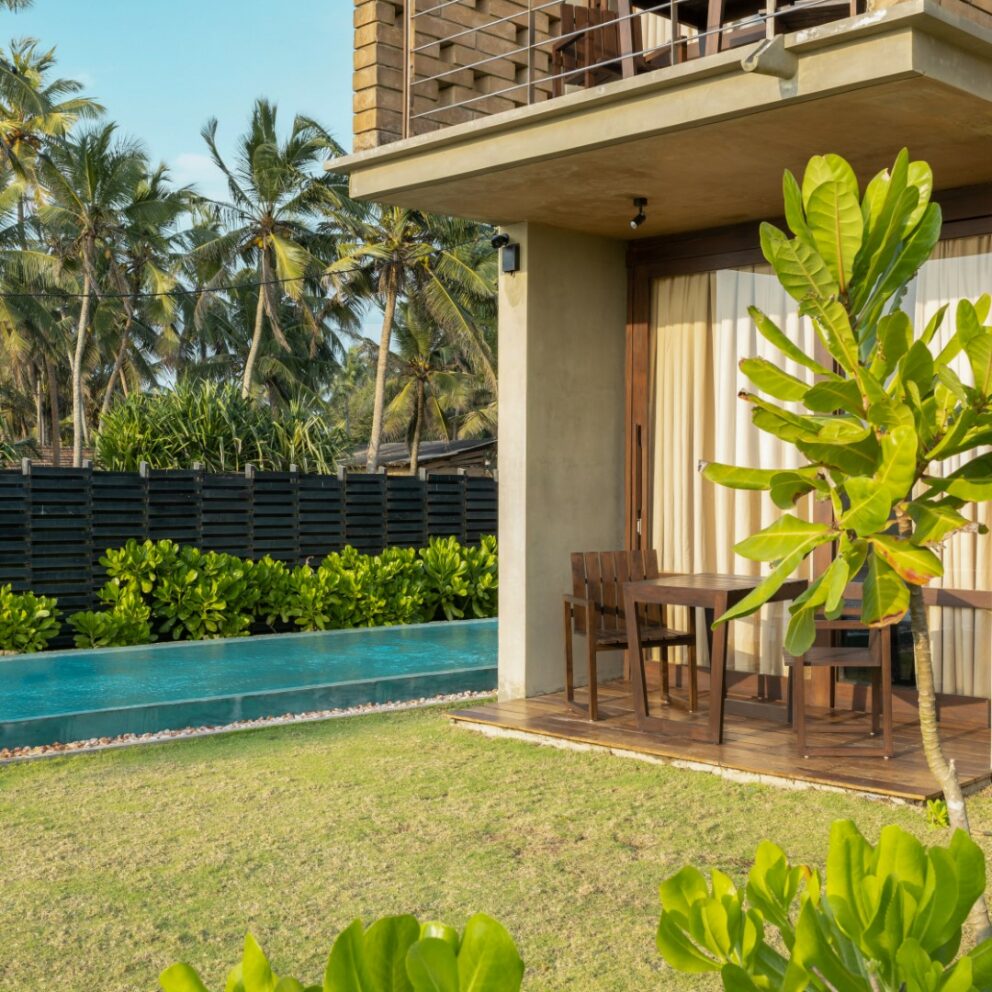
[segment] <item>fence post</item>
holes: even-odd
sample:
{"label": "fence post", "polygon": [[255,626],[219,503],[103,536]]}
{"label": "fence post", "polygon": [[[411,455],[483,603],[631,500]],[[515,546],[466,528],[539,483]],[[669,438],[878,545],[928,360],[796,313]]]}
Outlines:
{"label": "fence post", "polygon": [[247,536],[248,553],[245,557],[255,560],[255,479],[256,473],[255,466],[250,463],[246,463],[244,469],[244,475],[248,484],[247,503]]}
{"label": "fence post", "polygon": [[25,591],[31,591],[33,587],[34,570],[33,566],[34,558],[32,537],[33,533],[32,523],[33,511],[32,505],[31,462],[29,458],[23,458],[21,464],[21,470],[24,477],[24,505],[22,517],[24,532],[24,547],[26,559],[25,578]]}

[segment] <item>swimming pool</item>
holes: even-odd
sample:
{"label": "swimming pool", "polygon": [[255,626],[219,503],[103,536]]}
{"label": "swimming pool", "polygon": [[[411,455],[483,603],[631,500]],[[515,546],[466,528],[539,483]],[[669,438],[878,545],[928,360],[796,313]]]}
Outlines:
{"label": "swimming pool", "polygon": [[208,641],[164,643],[135,647],[46,652],[0,659],[0,749],[237,722],[269,716],[415,699],[453,692],[490,690],[496,687],[497,621],[493,619],[278,635]]}

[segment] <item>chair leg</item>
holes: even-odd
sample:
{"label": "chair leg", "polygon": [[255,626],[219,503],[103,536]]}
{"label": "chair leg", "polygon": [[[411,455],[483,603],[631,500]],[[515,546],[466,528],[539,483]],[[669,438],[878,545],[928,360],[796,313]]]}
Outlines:
{"label": "chair leg", "polygon": [[829,708],[832,712],[835,708],[836,702],[836,692],[837,670],[833,665],[828,668],[829,686]]}
{"label": "chair leg", "polygon": [[890,640],[888,634],[882,638],[883,648],[883,653],[881,669],[881,696],[883,747],[884,756],[888,759],[894,756],[894,736],[891,656],[889,649]]}
{"label": "chair leg", "polygon": [[795,673],[797,665],[793,664],[788,667],[788,678],[786,695],[787,717],[787,724],[792,727],[794,720],[794,700],[793,702]]}
{"label": "chair leg", "polygon": [[695,713],[698,708],[698,685],[697,662],[697,648],[695,643],[688,645],[686,651],[689,676],[689,711]]}
{"label": "chair leg", "polygon": [[572,609],[569,603],[564,603],[564,635],[565,657],[565,689],[566,699],[569,703],[574,701],[573,643],[572,634]]}
{"label": "chair leg", "polygon": [[872,736],[877,736],[881,729],[880,723],[881,711],[881,669],[876,669],[872,671],[871,700],[871,732]]}
{"label": "chair leg", "polygon": [[668,648],[663,646],[659,648],[660,660],[661,694],[663,702],[666,704],[670,703],[669,666]]}
{"label": "chair leg", "polygon": [[796,733],[799,750],[803,757],[809,757],[806,753],[807,744],[806,737],[804,687],[806,667],[802,659],[798,659],[793,667],[793,722]]}
{"label": "chair leg", "polygon": [[593,722],[599,720],[598,707],[598,679],[596,653],[596,641],[591,631],[587,630],[586,638],[587,644],[588,670],[589,718]]}

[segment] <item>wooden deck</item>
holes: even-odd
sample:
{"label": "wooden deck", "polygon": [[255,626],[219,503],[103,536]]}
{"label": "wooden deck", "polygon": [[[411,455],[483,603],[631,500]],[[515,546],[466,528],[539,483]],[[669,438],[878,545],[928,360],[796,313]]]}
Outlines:
{"label": "wooden deck", "polygon": [[[889,761],[879,757],[802,757],[797,749],[794,732],[787,724],[727,712],[724,745],[707,744],[672,735],[648,734],[637,729],[630,684],[623,680],[602,684],[599,695],[606,718],[594,724],[566,704],[563,693],[470,708],[449,713],[452,720],[472,725],[579,743],[695,765],[718,772],[840,789],[919,802],[940,794],[922,756],[918,724],[901,711],[895,717],[895,757]],[[948,756],[956,759],[963,786],[971,791],[990,782],[990,728],[943,721],[942,734]],[[810,743],[840,743],[846,739],[864,746],[868,720],[863,713],[809,710]],[[670,706],[672,719],[706,721],[707,697],[702,693],[700,712],[692,715]]]}

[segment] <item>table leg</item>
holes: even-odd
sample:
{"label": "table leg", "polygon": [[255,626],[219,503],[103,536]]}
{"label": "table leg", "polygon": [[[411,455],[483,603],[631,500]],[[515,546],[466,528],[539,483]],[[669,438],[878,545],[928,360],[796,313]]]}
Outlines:
{"label": "table leg", "polygon": [[[709,735],[712,743],[723,744],[723,731],[725,692],[725,678],[727,647],[727,623],[719,625],[712,633],[710,664]],[[726,595],[719,596],[714,605],[716,616],[722,615],[728,607]]]}
{"label": "table leg", "polygon": [[644,661],[640,633],[640,621],[635,600],[631,592],[625,592],[625,613],[628,637],[628,648],[631,655],[631,679],[633,683],[635,707],[638,723],[649,715]]}
{"label": "table leg", "polygon": [[719,51],[719,46],[724,10],[724,0],[709,0],[706,32],[708,36],[704,39],[703,48],[704,54],[709,55],[714,54]]}

